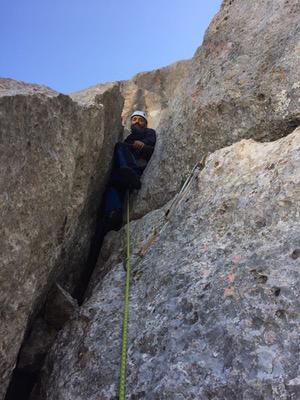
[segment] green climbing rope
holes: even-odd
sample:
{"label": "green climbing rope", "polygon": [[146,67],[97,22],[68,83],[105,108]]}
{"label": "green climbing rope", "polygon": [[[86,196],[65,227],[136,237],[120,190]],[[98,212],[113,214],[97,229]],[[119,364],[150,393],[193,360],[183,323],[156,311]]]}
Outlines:
{"label": "green climbing rope", "polygon": [[127,249],[126,253],[126,278],[124,298],[123,329],[122,327],[122,340],[121,363],[120,369],[119,392],[119,400],[125,400],[126,372],[127,345],[128,322],[129,308],[129,300],[130,278],[131,269],[130,252],[131,252],[130,245],[130,222],[129,191],[127,191],[127,213],[126,240],[126,245]]}
{"label": "green climbing rope", "polygon": [[[129,191],[127,191],[126,222],[126,270],[126,278],[124,298],[124,309],[123,318],[122,339],[121,362],[120,368],[119,391],[119,400],[125,400],[126,376],[127,343],[128,329],[129,301],[130,278],[131,270],[130,226],[130,214],[129,195]],[[179,195],[186,191],[194,176],[197,169],[203,169],[205,165],[207,154],[202,157],[201,161],[196,163],[191,172],[185,181],[179,193]],[[155,231],[151,238],[141,251],[142,256],[146,252],[151,243],[156,239],[159,234]],[[169,217],[171,210],[177,206],[180,201],[180,196],[175,198],[166,213],[166,217]],[[163,228],[167,225],[169,221],[167,221]],[[163,229],[159,232],[161,233]]]}

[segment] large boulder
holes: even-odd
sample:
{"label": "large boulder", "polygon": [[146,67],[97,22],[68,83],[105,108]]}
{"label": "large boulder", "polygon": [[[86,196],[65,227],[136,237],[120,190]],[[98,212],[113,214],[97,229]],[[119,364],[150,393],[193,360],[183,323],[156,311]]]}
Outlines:
{"label": "large boulder", "polygon": [[[271,143],[260,143],[246,139],[210,154],[204,169],[196,174],[177,207],[170,215],[170,220],[142,258],[137,255],[155,228],[159,231],[164,224],[164,213],[168,207],[150,213],[132,224],[133,267],[130,299],[126,398],[151,400],[158,399],[170,400],[213,399],[278,400],[300,398],[299,343],[299,268],[300,246],[299,236],[300,184],[300,128],[291,134]],[[35,391],[33,399],[54,400],[112,400],[117,398],[121,340],[121,328],[125,274],[122,262],[122,232],[110,234],[103,248],[105,262],[95,274],[92,294],[82,307],[79,313],[61,332],[47,359],[40,387]],[[110,270],[102,281],[98,281],[100,270],[104,271],[108,265]]]}
{"label": "large boulder", "polygon": [[[162,68],[151,71],[138,73],[129,80],[120,81],[120,87],[121,93],[124,99],[124,106],[122,112],[122,119],[123,125],[129,127],[129,121],[132,111],[139,109],[143,110],[147,113],[149,127],[156,129],[163,114],[167,109],[170,101],[173,97],[177,87],[186,76],[189,70],[191,60],[183,60]],[[88,88],[71,94],[72,99],[84,99],[84,101],[92,101],[97,94],[102,92],[107,83],[101,83]]]}
{"label": "large boulder", "polygon": [[[0,328],[0,400],[4,396],[26,329],[41,306],[46,294],[56,279],[62,279],[66,290],[73,291],[86,263],[96,222],[96,213],[99,206],[105,182],[109,171],[113,146],[121,133],[121,114],[123,103],[118,84],[111,84],[95,97],[93,102],[80,104],[69,97],[42,86],[29,84],[2,78],[0,82],[0,157],[1,161],[0,176],[1,231],[0,308],[1,321]],[[108,110],[114,115],[108,117]]]}
{"label": "large boulder", "polygon": [[149,127],[156,129],[164,113],[167,111],[170,101],[174,96],[176,89],[186,76],[189,70],[191,60],[183,60],[162,68],[147,72],[143,72],[135,75],[132,79],[121,82],[121,90],[124,97],[124,107],[122,113],[123,123],[129,125],[130,116],[133,110],[140,109],[145,111],[147,115]]}
{"label": "large boulder", "polygon": [[196,51],[186,78],[179,85],[166,113],[158,126],[159,140],[143,180],[143,187],[138,196],[136,203],[136,217],[144,215],[146,211],[160,207],[176,193],[186,172],[204,153],[211,152],[245,138],[253,138],[260,141],[274,140],[291,132],[300,124],[300,62],[299,58],[300,24],[300,4],[298,0],[285,1],[281,0],[224,0],[221,8],[206,32],[202,46]]}

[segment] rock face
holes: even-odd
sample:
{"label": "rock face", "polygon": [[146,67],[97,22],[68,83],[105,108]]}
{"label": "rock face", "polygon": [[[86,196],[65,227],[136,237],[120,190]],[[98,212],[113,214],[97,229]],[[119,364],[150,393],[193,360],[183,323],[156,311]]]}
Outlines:
{"label": "rock face", "polygon": [[[118,84],[112,84],[103,91],[89,104],[80,104],[67,97],[47,88],[6,79],[0,79],[0,126],[1,138],[0,149],[1,167],[0,172],[1,236],[0,305],[1,322],[0,327],[0,399],[4,396],[28,322],[42,302],[44,296],[56,279],[65,276],[63,280],[65,289],[72,291],[85,265],[89,250],[91,236],[96,223],[96,212],[110,165],[113,146],[121,132],[121,112],[123,105]],[[113,111],[113,117],[107,118],[108,110]]]}
{"label": "rock face", "polygon": [[206,33],[203,44],[194,55],[187,77],[179,85],[169,106],[169,111],[162,119],[157,129],[160,138],[148,169],[152,174],[145,173],[143,187],[137,199],[136,216],[144,215],[145,211],[160,207],[176,193],[183,175],[204,153],[213,151],[245,138],[253,138],[260,141],[274,140],[293,131],[300,123],[299,99],[300,87],[300,28],[299,24],[300,12],[300,4],[298,0],[251,1],[243,0],[224,0],[220,12],[215,16]]}
{"label": "rock face", "polygon": [[[152,400],[227,399],[272,400],[300,398],[299,343],[299,268],[300,246],[299,236],[300,222],[300,128],[286,137],[270,143],[258,143],[252,140],[243,140],[210,155],[204,169],[196,175],[168,224],[142,259],[137,254],[142,244],[156,226],[160,230],[166,208],[154,211],[132,224],[133,240],[133,267],[130,306],[127,398]],[[123,246],[120,232],[109,234],[102,252],[107,264],[98,268],[113,268],[100,283],[95,272],[93,294],[82,307],[80,313],[62,331],[47,360],[40,389],[35,391],[35,398],[51,400],[75,399],[110,400],[117,399],[124,278],[125,273],[119,259]]]}
{"label": "rock face", "polygon": [[47,293],[56,280],[60,281],[69,292],[76,293],[76,286],[85,268],[96,221],[96,215],[111,162],[114,144],[124,136],[122,124],[134,108],[142,107],[148,112],[150,125],[157,124],[179,82],[185,77],[189,61],[182,61],[152,72],[138,74],[130,81],[106,83],[67,96],[57,93],[48,87],[0,78],[1,146],[1,214],[3,222],[1,236],[1,252],[3,256],[1,270],[1,324],[0,399],[4,396],[24,335],[28,336],[28,342],[22,351],[27,357],[20,357],[20,370],[25,365],[30,373],[41,361],[35,362],[27,368],[28,360],[42,359],[42,355],[53,339],[55,331],[49,333],[49,341],[45,330],[45,340],[35,339],[43,336],[43,330],[48,323],[39,316],[32,328],[35,332],[26,333],[36,312],[41,308]]}
{"label": "rock face", "polygon": [[[132,111],[139,109],[143,110],[147,113],[149,127],[156,128],[163,114],[167,109],[169,104],[169,100],[173,98],[176,88],[188,73],[191,62],[190,60],[184,60],[156,70],[137,74],[132,79],[120,82],[120,87],[121,93],[124,98],[124,106],[122,112],[122,119],[124,126],[129,125],[129,121]],[[85,102],[92,101],[97,93],[101,92],[108,84],[99,84],[81,91],[72,93],[71,97],[77,100],[83,98]]]}
{"label": "rock face", "polygon": [[[124,275],[122,263],[124,256],[123,232],[108,234],[89,288],[86,302],[80,307],[70,298],[83,274],[96,222],[96,213],[109,170],[114,143],[124,135],[123,128],[133,108],[143,108],[149,114],[149,126],[157,128],[158,140],[154,153],[142,179],[142,189],[133,196],[133,218],[143,218],[132,223],[134,262],[130,307],[127,399],[293,400],[300,397],[299,336],[299,276],[300,128],[300,89],[300,5],[299,0],[224,0],[193,59],[151,72],[138,74],[130,81],[103,84],[66,96],[45,87],[0,78],[1,233],[0,308],[0,400],[4,395],[24,336],[29,337],[19,356],[20,368],[33,368],[35,375],[58,330],[68,320],[48,356],[40,382],[32,394],[32,400],[112,400],[117,399]],[[197,172],[178,207],[165,226],[165,213],[191,167],[206,153],[210,153],[205,169]],[[163,230],[142,259],[137,255],[141,246],[157,230]],[[48,298],[46,306],[42,307],[55,282],[60,285],[57,303]],[[45,309],[45,315],[35,318],[40,309]],[[55,312],[56,304],[60,304],[60,315]]]}
{"label": "rock face", "polygon": [[122,114],[124,125],[129,124],[130,116],[133,110],[140,109],[144,110],[147,114],[149,127],[156,129],[164,112],[167,111],[170,99],[172,99],[179,84],[183,81],[187,74],[192,60],[185,60],[173,64],[153,71],[140,73],[134,76],[131,80],[123,81],[122,83],[121,90],[124,97],[124,106]]}

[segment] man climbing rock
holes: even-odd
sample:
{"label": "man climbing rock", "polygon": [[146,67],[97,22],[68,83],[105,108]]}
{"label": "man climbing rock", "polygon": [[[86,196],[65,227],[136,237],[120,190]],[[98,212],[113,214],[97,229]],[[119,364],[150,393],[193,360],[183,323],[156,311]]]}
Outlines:
{"label": "man climbing rock", "polygon": [[111,230],[119,230],[122,224],[122,211],[126,190],[141,189],[141,183],[140,178],[153,152],[156,141],[156,134],[154,130],[147,127],[147,119],[145,113],[137,110],[133,112],[130,118],[131,124],[131,132],[124,142],[119,142],[115,145],[112,171],[104,195],[104,213],[103,226],[104,234]]}

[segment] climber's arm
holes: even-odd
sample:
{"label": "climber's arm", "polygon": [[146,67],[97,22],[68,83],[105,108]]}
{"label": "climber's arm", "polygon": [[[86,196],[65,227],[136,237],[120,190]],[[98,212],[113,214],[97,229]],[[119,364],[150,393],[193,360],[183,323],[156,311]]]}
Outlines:
{"label": "climber's arm", "polygon": [[144,160],[149,161],[151,157],[154,150],[154,146],[148,145],[145,144],[142,149],[141,152],[141,158],[146,159]]}

